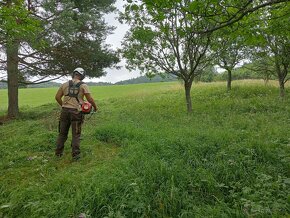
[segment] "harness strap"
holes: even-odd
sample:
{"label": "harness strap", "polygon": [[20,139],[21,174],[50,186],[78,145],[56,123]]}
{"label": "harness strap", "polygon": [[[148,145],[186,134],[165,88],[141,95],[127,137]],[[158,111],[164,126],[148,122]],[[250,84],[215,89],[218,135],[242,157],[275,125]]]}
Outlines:
{"label": "harness strap", "polygon": [[78,84],[74,84],[72,80],[69,80],[69,85],[68,94],[64,96],[74,97],[78,102],[79,104],[80,102],[78,98],[78,95],[80,90],[80,86],[85,83],[83,82],[82,81],[77,83]]}

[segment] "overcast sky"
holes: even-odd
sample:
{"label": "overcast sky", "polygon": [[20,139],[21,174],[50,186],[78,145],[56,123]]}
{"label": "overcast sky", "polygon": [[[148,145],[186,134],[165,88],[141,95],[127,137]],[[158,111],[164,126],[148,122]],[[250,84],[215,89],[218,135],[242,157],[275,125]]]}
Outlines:
{"label": "overcast sky", "polygon": [[[112,45],[112,48],[116,49],[121,47],[121,42],[125,34],[128,29],[128,25],[119,23],[117,18],[118,14],[117,13],[113,14],[114,13],[107,15],[105,18],[106,22],[110,25],[117,27],[112,35],[109,35],[106,41],[106,43]],[[118,64],[123,67],[119,70],[115,69],[106,69],[107,75],[103,77],[96,79],[91,79],[90,81],[94,81],[99,82],[99,81],[106,82],[110,82],[114,83],[119,81],[126,80],[131,78],[135,78],[139,76],[140,76],[139,72],[129,72],[125,67],[125,60],[123,60]],[[124,11],[123,7],[125,2],[122,0],[117,0],[115,5],[120,11]],[[87,80],[88,82],[90,80],[88,78]]]}

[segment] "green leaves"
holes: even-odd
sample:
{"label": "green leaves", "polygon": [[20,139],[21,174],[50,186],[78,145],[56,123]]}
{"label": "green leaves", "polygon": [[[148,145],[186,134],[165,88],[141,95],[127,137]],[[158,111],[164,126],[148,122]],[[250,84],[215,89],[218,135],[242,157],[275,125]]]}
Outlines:
{"label": "green leaves", "polygon": [[187,10],[193,13],[199,12],[198,11],[203,5],[204,4],[200,1],[193,1],[189,3],[187,7]]}
{"label": "green leaves", "polygon": [[1,39],[6,41],[21,40],[30,40],[35,39],[37,34],[42,30],[40,23],[40,21],[32,16],[30,12],[25,8],[25,6],[21,3],[19,4],[9,5],[1,7],[0,10],[0,25],[1,29],[0,36]]}
{"label": "green leaves", "polygon": [[143,45],[143,43],[147,44],[151,44],[154,43],[154,39],[156,35],[156,31],[155,33],[151,28],[147,27],[141,28],[143,27],[139,27],[139,28],[134,29],[132,33],[132,37],[137,40],[141,42]]}

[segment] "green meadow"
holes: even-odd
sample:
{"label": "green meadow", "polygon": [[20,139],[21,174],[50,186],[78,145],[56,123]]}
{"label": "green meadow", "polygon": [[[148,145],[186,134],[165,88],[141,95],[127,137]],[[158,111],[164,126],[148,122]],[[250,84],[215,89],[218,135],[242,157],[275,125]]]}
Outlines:
{"label": "green meadow", "polygon": [[[92,92],[93,97],[97,100],[102,100],[112,98],[127,97],[146,94],[147,93],[157,93],[160,91],[168,89],[174,89],[174,87],[178,89],[181,87],[181,84],[177,85],[176,83],[149,83],[147,84],[138,84],[130,85],[124,86],[126,85],[106,86],[98,86],[90,87],[90,91]],[[56,93],[58,88],[30,88],[28,89],[19,89],[19,105],[23,107],[28,106],[32,107],[39,106],[50,103],[55,103],[55,99],[54,97]],[[7,90],[0,89],[0,98],[1,102],[0,109],[1,113],[7,109],[8,99],[7,94]]]}
{"label": "green meadow", "polygon": [[[226,83],[204,83],[194,84],[192,90],[193,114],[187,115],[183,86],[179,82],[99,87],[91,87],[92,94],[101,110],[91,117],[87,116],[83,129],[81,145],[82,159],[73,163],[71,159],[70,136],[66,144],[64,156],[60,159],[54,158],[54,152],[60,109],[55,102],[54,97],[57,88],[36,89],[21,89],[19,95],[21,115],[19,119],[7,122],[0,126],[0,173],[0,217],[36,217],[75,217],[189,217],[290,217],[290,97],[280,100],[278,86],[274,84],[265,85],[260,81],[234,81],[232,92],[226,92]],[[0,90],[1,107],[0,114],[4,114],[7,107],[7,90]]]}

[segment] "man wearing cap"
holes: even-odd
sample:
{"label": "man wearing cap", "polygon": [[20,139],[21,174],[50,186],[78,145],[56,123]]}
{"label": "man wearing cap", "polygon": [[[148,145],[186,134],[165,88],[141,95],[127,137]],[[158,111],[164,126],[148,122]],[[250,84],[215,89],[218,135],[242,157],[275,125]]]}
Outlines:
{"label": "man wearing cap", "polygon": [[72,127],[72,140],[71,144],[72,150],[72,156],[73,160],[78,160],[80,157],[80,147],[81,127],[83,120],[84,116],[81,111],[81,106],[84,102],[84,96],[89,103],[93,106],[93,110],[97,112],[97,107],[94,100],[91,95],[88,86],[82,81],[85,77],[85,72],[83,68],[77,67],[73,72],[71,80],[61,85],[56,94],[55,98],[58,103],[62,108],[62,109],[59,121],[59,134],[57,140],[55,154],[57,157],[61,157],[63,155],[64,145],[67,139],[70,126]]}

